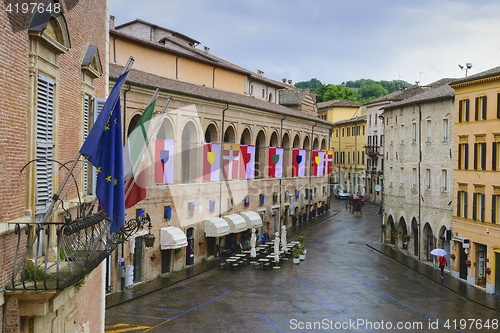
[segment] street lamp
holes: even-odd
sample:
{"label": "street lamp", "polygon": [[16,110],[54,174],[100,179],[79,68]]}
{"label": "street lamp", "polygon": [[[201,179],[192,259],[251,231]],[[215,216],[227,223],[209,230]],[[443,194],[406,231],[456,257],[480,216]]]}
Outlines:
{"label": "street lamp", "polygon": [[151,225],[151,220],[148,214],[144,212],[144,216],[139,219],[141,219],[141,223],[147,223],[147,227],[149,231],[147,235],[144,236],[145,246],[148,248],[153,247],[155,239],[155,238],[154,234],[151,233],[152,223]]}
{"label": "street lamp", "polygon": [[459,68],[466,71],[466,75],[465,75],[467,78],[467,74],[468,70],[472,68],[472,64],[470,63],[466,63],[465,69],[464,66],[460,65],[460,64],[457,66],[461,67]]}

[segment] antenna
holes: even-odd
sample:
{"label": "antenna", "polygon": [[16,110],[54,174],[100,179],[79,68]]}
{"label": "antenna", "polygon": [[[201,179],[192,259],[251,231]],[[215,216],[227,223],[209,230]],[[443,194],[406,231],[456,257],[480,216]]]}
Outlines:
{"label": "antenna", "polygon": [[466,63],[465,67],[459,64],[457,65],[461,68],[460,69],[467,71],[466,72],[465,78],[466,76],[467,78],[468,70],[472,68],[472,63]]}

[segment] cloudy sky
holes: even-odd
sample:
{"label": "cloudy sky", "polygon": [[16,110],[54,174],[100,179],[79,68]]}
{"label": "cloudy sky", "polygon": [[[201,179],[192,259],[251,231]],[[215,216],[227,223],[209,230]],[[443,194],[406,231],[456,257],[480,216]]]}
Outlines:
{"label": "cloudy sky", "polygon": [[212,54],[252,71],[263,70],[266,77],[279,81],[283,78],[292,79],[294,83],[316,78],[323,83],[339,84],[346,81],[364,78],[378,80],[404,80],[411,83],[419,80],[422,85],[447,77],[465,77],[465,70],[461,70],[458,65],[473,63],[468,75],[474,74],[500,65],[500,2],[496,0],[421,0],[415,1],[397,0],[164,0],[109,0],[110,14],[115,16],[116,26],[138,18],[184,34],[200,42],[198,48],[209,47]]}

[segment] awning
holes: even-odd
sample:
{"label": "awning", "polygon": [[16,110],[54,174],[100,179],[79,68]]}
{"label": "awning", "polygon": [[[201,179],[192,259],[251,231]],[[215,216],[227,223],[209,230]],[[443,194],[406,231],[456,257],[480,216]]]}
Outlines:
{"label": "awning", "polygon": [[240,214],[245,220],[249,229],[253,227],[256,228],[262,227],[262,220],[260,216],[260,215],[255,212],[251,211],[247,211],[245,212],[241,212]]}
{"label": "awning", "polygon": [[176,227],[170,226],[171,227],[160,228],[160,249],[163,250],[170,249],[174,249],[184,247],[188,245],[187,241],[187,237],[183,231]]}
{"label": "awning", "polygon": [[228,223],[229,227],[230,233],[238,233],[244,231],[248,229],[247,224],[247,223],[243,217],[237,214],[230,214],[232,215],[227,215],[223,217],[226,222]]}
{"label": "awning", "polygon": [[225,220],[218,217],[214,217],[212,218],[207,218],[205,221],[205,236],[208,237],[219,237],[227,235],[230,233],[228,224]]}

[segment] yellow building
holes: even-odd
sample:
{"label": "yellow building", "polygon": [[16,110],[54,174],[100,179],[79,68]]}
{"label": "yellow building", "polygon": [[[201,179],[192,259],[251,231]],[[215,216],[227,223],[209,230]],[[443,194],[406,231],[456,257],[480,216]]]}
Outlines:
{"label": "yellow building", "polygon": [[486,292],[500,294],[500,223],[499,213],[500,191],[500,161],[500,66],[454,82],[450,85],[455,89],[455,114],[454,183],[455,189],[453,221],[453,237],[452,252],[457,257],[451,262],[452,275],[464,279],[469,283],[486,288]]}
{"label": "yellow building", "polygon": [[332,171],[333,175],[333,181],[335,188],[341,188],[351,193],[356,192],[365,194],[365,151],[364,147],[366,144],[366,115],[344,120],[334,122],[330,147],[333,151],[334,158]]}
{"label": "yellow building", "polygon": [[360,104],[351,101],[345,100],[333,100],[330,101],[318,103],[318,114],[319,118],[332,122],[335,122],[343,120],[350,119],[356,116],[366,115],[366,108],[363,115],[362,113],[361,115]]}

